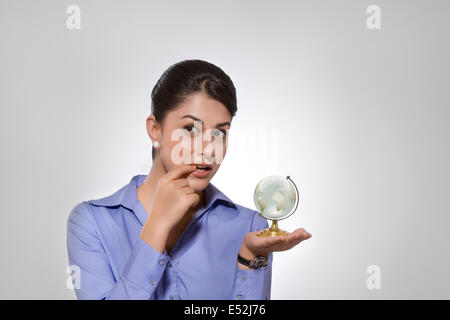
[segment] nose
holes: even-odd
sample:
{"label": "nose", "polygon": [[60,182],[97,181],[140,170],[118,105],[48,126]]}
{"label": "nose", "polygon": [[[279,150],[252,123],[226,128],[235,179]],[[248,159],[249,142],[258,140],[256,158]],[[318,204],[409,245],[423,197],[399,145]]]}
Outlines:
{"label": "nose", "polygon": [[194,161],[205,162],[211,164],[214,162],[215,154],[215,146],[214,141],[202,140],[204,139],[197,138],[194,142],[193,151],[194,157]]}

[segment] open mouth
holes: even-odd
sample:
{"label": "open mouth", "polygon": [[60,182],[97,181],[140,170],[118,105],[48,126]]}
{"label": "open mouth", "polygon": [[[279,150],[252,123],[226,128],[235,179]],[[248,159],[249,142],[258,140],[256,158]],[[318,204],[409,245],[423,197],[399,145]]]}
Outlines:
{"label": "open mouth", "polygon": [[196,171],[200,172],[204,172],[209,171],[213,168],[212,167],[211,165],[203,164],[196,164]]}

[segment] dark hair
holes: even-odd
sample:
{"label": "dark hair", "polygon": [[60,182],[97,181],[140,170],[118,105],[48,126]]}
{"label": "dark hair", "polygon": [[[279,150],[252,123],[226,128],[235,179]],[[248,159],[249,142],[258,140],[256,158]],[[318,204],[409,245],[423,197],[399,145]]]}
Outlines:
{"label": "dark hair", "polygon": [[[175,108],[186,98],[190,95],[199,92],[203,92],[212,98],[224,104],[233,118],[237,111],[236,90],[232,81],[228,75],[221,69],[214,64],[201,60],[184,60],[169,67],[162,75],[157,82],[152,91],[151,96],[152,101],[151,106],[151,111],[157,122],[162,123],[167,113]],[[152,159],[155,159],[155,150],[152,146]]]}

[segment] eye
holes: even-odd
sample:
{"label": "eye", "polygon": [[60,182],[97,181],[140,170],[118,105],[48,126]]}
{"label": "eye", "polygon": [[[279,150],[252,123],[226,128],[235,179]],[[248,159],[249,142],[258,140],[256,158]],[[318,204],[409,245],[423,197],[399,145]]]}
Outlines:
{"label": "eye", "polygon": [[182,128],[184,129],[190,133],[192,135],[197,135],[199,133],[199,129],[193,125],[191,124],[187,124],[189,125],[186,125]]}
{"label": "eye", "polygon": [[212,136],[217,137],[221,136],[224,137],[225,137],[227,133],[225,132],[227,131],[222,129],[218,130],[217,129],[212,131]]}

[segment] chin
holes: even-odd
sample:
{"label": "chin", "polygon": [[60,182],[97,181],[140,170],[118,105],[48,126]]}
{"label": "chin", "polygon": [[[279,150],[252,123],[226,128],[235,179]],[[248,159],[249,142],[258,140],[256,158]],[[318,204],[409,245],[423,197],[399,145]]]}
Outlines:
{"label": "chin", "polygon": [[187,178],[189,185],[195,192],[199,192],[204,190],[206,188],[210,181],[210,178],[199,178],[192,175]]}

